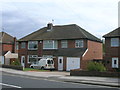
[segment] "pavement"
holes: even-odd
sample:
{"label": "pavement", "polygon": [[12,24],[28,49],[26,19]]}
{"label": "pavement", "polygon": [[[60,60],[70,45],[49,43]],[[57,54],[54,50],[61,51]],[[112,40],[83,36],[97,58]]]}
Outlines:
{"label": "pavement", "polygon": [[12,74],[23,76],[25,76],[37,78],[42,78],[51,80],[55,80],[65,82],[80,83],[85,84],[100,85],[105,86],[116,87],[120,87],[120,78],[104,77],[99,77],[83,76],[70,76],[70,72],[60,71],[52,71],[44,72],[46,71],[41,72],[35,71],[23,71],[11,69],[5,68],[0,68],[0,71],[3,72],[7,73]]}

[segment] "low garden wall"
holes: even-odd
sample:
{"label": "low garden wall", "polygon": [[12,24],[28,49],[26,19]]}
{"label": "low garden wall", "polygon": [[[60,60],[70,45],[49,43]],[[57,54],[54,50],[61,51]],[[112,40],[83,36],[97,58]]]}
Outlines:
{"label": "low garden wall", "polygon": [[89,71],[75,70],[71,70],[70,72],[70,76],[92,76],[105,77],[119,77],[120,79],[120,72],[106,72],[108,71],[103,72],[93,71]]}
{"label": "low garden wall", "polygon": [[9,68],[19,70],[23,70],[23,66],[11,65],[0,65],[0,67],[7,68]]}

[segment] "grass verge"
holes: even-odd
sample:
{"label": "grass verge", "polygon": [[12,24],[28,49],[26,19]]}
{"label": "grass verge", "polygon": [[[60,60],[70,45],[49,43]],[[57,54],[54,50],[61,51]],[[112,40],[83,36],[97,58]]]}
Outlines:
{"label": "grass verge", "polygon": [[51,70],[44,70],[38,69],[28,68],[24,68],[23,72],[24,71],[36,71],[43,72],[47,72]]}

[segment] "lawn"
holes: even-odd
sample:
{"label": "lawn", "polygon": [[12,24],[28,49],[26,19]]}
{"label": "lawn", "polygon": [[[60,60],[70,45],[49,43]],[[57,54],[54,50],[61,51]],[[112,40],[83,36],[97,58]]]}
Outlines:
{"label": "lawn", "polygon": [[49,72],[51,70],[44,70],[38,69],[28,68],[24,68],[23,72],[24,71],[34,71],[45,72]]}

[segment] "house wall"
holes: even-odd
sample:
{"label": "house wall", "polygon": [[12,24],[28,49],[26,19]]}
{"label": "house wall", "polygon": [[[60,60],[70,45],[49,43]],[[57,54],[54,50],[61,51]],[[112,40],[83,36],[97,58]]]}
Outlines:
{"label": "house wall", "polygon": [[[105,54],[104,61],[105,59],[105,64],[108,70],[113,71],[115,69],[112,69],[112,57],[118,57],[119,59],[118,61],[119,65],[119,69],[120,67],[120,60],[119,62],[120,58],[120,46],[118,47],[111,47],[111,38],[105,38]],[[120,38],[119,39],[120,41]]]}
{"label": "house wall", "polygon": [[9,51],[13,52],[14,48],[12,44],[2,44],[2,50],[5,51]]}
{"label": "house wall", "polygon": [[88,40],[87,43],[88,50],[84,56],[83,58],[82,56],[82,60],[88,60],[99,59],[103,59],[103,58],[102,54],[103,56],[102,50],[102,43],[97,42]]}
{"label": "house wall", "polygon": [[29,67],[30,64],[28,62],[28,55],[39,55],[37,56],[42,57],[42,53],[43,51],[42,50],[43,46],[42,42],[38,41],[38,49],[36,50],[28,50],[28,42],[26,42],[26,48],[21,48],[21,42],[19,42],[19,45],[18,56],[21,63],[21,56],[25,56],[25,67]]}
{"label": "house wall", "polygon": [[[100,59],[102,59],[102,44],[97,42],[92,41],[84,39],[84,47],[82,48],[87,48],[87,46],[89,50],[83,58],[81,57],[82,58],[81,61],[81,68],[85,68],[87,66],[85,66],[87,62],[87,60]],[[29,67],[30,64],[27,63],[28,55],[38,55],[40,57],[44,55],[53,55],[54,51],[55,53],[55,49],[53,50],[44,50],[43,47],[43,43],[39,41],[38,44],[38,50],[28,50],[28,42],[26,42],[26,48],[22,49],[20,47],[21,47],[21,43],[19,43],[19,55],[19,59],[21,59],[21,56],[25,56],[26,60],[26,65],[24,66]],[[68,48],[75,48],[75,40],[68,40]],[[63,70],[66,70],[66,58],[68,58],[64,56],[63,59],[64,59],[63,62]],[[58,68],[58,57],[57,57],[55,59],[54,57],[55,66],[56,71]],[[61,40],[58,40],[58,48],[61,48]],[[85,61],[82,61],[83,60]]]}
{"label": "house wall", "polygon": [[102,43],[88,40],[87,43],[87,45],[88,49],[87,47],[88,50],[85,55],[80,58],[82,58],[81,61],[81,69],[87,69],[87,66],[88,62],[94,59],[101,59],[102,61],[103,57],[102,47]]}

